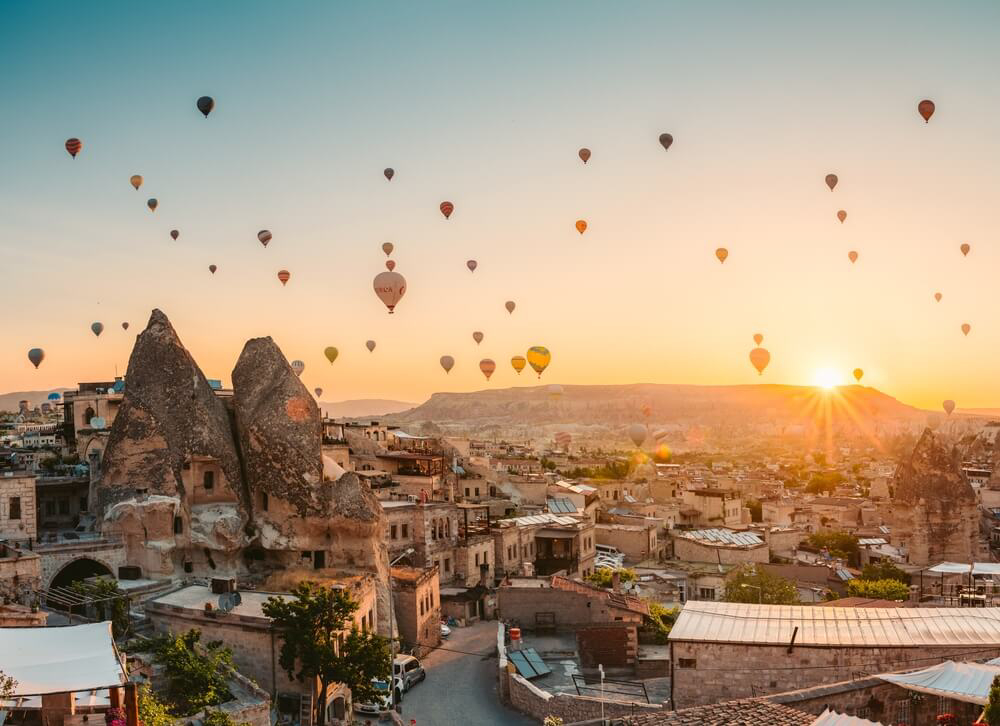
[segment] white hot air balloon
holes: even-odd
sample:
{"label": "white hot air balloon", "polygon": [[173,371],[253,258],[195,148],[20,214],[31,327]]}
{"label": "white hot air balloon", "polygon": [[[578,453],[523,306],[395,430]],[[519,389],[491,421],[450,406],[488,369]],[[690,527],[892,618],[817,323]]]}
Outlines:
{"label": "white hot air balloon", "polygon": [[395,307],[405,294],[406,288],[406,280],[400,273],[393,271],[384,271],[375,276],[373,283],[374,291],[379,298],[386,306],[391,315],[394,311]]}
{"label": "white hot air balloon", "polygon": [[628,435],[637,448],[641,448],[647,437],[648,433],[647,427],[643,424],[636,423],[628,427]]}

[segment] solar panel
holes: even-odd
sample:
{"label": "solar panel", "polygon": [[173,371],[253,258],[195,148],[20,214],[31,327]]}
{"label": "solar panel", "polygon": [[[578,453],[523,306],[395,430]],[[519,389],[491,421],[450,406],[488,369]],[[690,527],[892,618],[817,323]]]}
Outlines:
{"label": "solar panel", "polygon": [[510,662],[512,662],[520,675],[529,680],[549,674],[551,670],[544,662],[535,650],[531,648],[515,651],[508,651],[507,655]]}
{"label": "solar panel", "polygon": [[537,674],[541,676],[551,673],[551,669],[546,665],[542,659],[534,649],[530,648],[523,651],[525,656],[525,657]]}

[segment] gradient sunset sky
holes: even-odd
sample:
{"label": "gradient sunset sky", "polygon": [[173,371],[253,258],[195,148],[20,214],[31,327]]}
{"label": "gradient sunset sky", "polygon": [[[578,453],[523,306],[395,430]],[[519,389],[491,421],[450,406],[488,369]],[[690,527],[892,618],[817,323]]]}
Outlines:
{"label": "gradient sunset sky", "polygon": [[[325,388],[324,400],[375,397],[420,401],[432,392],[537,384],[529,369],[517,377],[508,359],[540,343],[554,354],[542,383],[816,383],[817,371],[830,368],[844,384],[855,366],[866,370],[864,381],[912,404],[935,408],[947,397],[964,407],[1000,405],[1000,250],[998,246],[1000,4],[993,2],[593,2],[169,2],[3,2],[0,8],[0,243],[5,319],[0,346],[0,391],[70,386],[124,372],[132,345],[154,306],[164,310],[207,375],[227,381],[246,338],[271,334],[289,358],[305,360],[304,383]],[[372,292],[372,277],[384,269],[386,240],[410,288],[392,317]],[[761,378],[747,362],[754,332],[762,332],[773,361]],[[936,101],[937,113],[926,125],[915,110],[923,97]],[[499,369],[488,384],[476,367],[481,357],[495,358]],[[206,120],[194,100],[207,93],[218,105]],[[25,356],[36,345],[48,354],[37,372]],[[74,161],[62,147],[74,135],[85,143]],[[437,363],[444,353],[458,361],[447,377]],[[457,207],[449,222],[437,210],[444,199]],[[330,367],[321,352],[337,345],[341,357]],[[275,235],[265,250],[255,236],[264,227]],[[668,153],[656,141],[662,131],[676,138]],[[823,182],[830,171],[841,179],[833,194]],[[594,153],[585,167],[576,155],[583,145]],[[284,289],[275,276],[282,267],[293,275]],[[720,245],[731,251],[724,266],[713,255]],[[138,193],[128,183],[136,172],[146,178]],[[94,320],[107,326],[99,339],[88,329]],[[590,225],[583,237],[573,227],[580,217]]]}

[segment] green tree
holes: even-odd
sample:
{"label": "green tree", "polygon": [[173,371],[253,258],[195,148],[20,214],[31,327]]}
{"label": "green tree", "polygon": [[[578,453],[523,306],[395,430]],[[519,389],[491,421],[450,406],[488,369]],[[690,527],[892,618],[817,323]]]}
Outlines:
{"label": "green tree", "polygon": [[888,562],[865,565],[862,571],[861,580],[896,580],[907,585],[911,585],[911,576],[907,573],[892,563]]}
{"label": "green tree", "polygon": [[335,683],[344,683],[350,688],[356,703],[376,700],[380,693],[372,683],[373,679],[388,680],[390,652],[387,639],[352,628],[346,633],[359,606],[346,590],[327,587],[305,580],[292,589],[293,598],[271,597],[263,605],[263,613],[272,619],[274,627],[282,636],[279,662],[291,678],[301,680],[318,679],[320,686],[315,722],[321,726],[325,723],[325,706],[329,687]]}
{"label": "green tree", "polygon": [[[591,583],[606,588],[611,587],[612,575],[612,570],[605,567],[599,567],[584,579]],[[634,581],[637,576],[635,571],[631,569],[619,569],[620,581],[623,584]]]}
{"label": "green tree", "polygon": [[668,637],[674,623],[680,612],[680,607],[669,608],[662,604],[654,601],[648,601],[649,616],[646,621],[647,629],[651,631],[654,642],[658,644],[664,645],[669,642]]}
{"label": "green tree", "polygon": [[1000,726],[1000,676],[996,676],[993,680],[989,693],[989,698],[983,713],[983,717],[988,726]]}
{"label": "green tree", "polygon": [[157,642],[154,647],[154,660],[164,666],[167,684],[165,692],[173,714],[177,716],[188,716],[201,710],[230,700],[232,696],[226,685],[226,679],[233,666],[231,652],[218,641],[200,644],[201,632],[193,628],[183,635],[168,637]]}
{"label": "green tree", "polygon": [[817,550],[826,549],[832,556],[846,559],[853,564],[859,560],[859,549],[857,537],[842,531],[830,531],[828,532],[818,532],[810,535],[807,540],[807,544]]}
{"label": "green tree", "polygon": [[855,579],[848,582],[848,592],[850,596],[890,600],[906,600],[910,595],[908,586],[898,580],[892,579],[871,580]]}
{"label": "green tree", "polygon": [[143,726],[173,726],[175,718],[171,715],[167,706],[157,698],[148,684],[144,684],[140,688],[138,694],[138,703],[139,717]]}
{"label": "green tree", "polygon": [[13,677],[8,676],[1,671],[0,672],[0,700],[9,699],[13,697],[15,689],[18,683]]}
{"label": "green tree", "polygon": [[732,573],[726,582],[724,600],[728,602],[776,604],[795,604],[799,602],[798,592],[793,582],[781,577],[762,570],[758,570],[752,566],[742,565]]}

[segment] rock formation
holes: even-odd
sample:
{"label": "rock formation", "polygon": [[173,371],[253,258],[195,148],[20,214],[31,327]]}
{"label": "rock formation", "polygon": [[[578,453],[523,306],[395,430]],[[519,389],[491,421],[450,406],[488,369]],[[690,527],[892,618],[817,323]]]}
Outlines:
{"label": "rock formation", "polygon": [[976,494],[962,472],[957,451],[942,438],[926,429],[907,460],[899,465],[893,481],[892,522],[892,540],[895,545],[906,547],[910,564],[931,565],[944,561],[973,562],[980,553]]}

